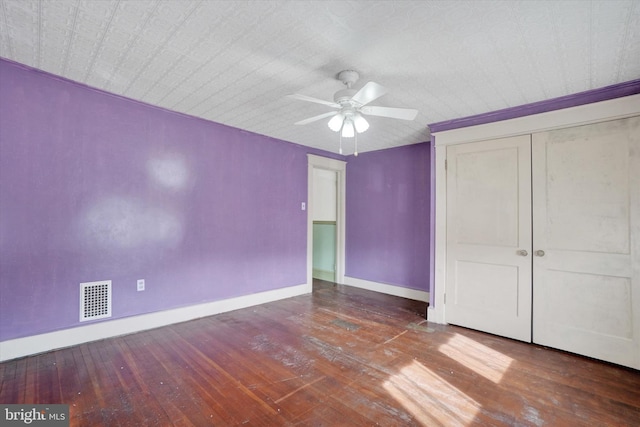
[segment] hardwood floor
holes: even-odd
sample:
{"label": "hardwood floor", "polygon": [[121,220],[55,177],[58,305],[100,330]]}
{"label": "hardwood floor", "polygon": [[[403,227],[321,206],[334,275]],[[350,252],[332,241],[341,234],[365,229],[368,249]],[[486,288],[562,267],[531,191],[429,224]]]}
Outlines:
{"label": "hardwood floor", "polygon": [[312,294],[121,337],[94,342],[0,364],[0,403],[68,403],[73,426],[210,426],[359,426],[363,425],[408,426],[504,425],[511,426],[640,426],[640,372],[541,347],[505,339],[462,328],[432,324],[424,321],[425,303],[317,281]]}

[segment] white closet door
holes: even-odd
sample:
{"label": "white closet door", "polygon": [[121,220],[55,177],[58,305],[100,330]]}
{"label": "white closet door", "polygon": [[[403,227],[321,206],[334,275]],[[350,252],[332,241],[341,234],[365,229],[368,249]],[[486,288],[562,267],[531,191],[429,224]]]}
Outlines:
{"label": "white closet door", "polygon": [[534,134],[532,143],[533,171],[534,288],[533,293],[533,342],[631,367],[640,368],[640,117],[630,118]]}
{"label": "white closet door", "polygon": [[524,341],[531,341],[531,152],[530,135],[451,146],[447,150],[447,221],[446,322]]}

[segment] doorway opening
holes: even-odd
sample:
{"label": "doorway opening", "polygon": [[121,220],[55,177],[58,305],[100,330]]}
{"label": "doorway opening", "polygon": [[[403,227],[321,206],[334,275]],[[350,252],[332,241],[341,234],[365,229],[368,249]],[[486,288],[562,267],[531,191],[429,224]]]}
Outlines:
{"label": "doorway opening", "polygon": [[307,283],[310,289],[315,278],[340,284],[344,284],[344,274],[345,258],[344,254],[345,240],[345,198],[346,162],[308,154],[308,206],[307,273]]}

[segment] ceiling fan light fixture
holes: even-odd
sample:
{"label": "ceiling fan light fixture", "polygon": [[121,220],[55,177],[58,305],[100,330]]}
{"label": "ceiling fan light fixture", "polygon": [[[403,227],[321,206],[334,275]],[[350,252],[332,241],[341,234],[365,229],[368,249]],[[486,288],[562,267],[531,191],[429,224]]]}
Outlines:
{"label": "ceiling fan light fixture", "polygon": [[355,129],[353,123],[350,119],[345,119],[342,128],[341,132],[341,136],[344,137],[349,138],[354,137],[355,133]]}
{"label": "ceiling fan light fixture", "polygon": [[353,120],[354,126],[355,126],[355,130],[359,133],[363,133],[364,132],[369,128],[369,124],[366,119],[359,114],[356,114]]}
{"label": "ceiling fan light fixture", "polygon": [[305,125],[331,116],[327,124],[331,131],[338,132],[340,141],[339,151],[342,155],[342,138],[353,138],[354,146],[354,156],[358,155],[357,143],[358,134],[367,131],[370,125],[363,115],[368,115],[407,120],[414,120],[419,111],[411,109],[368,105],[382,96],[387,92],[386,88],[374,82],[369,82],[359,89],[354,89],[353,85],[359,80],[359,74],[352,70],[345,70],[337,74],[338,79],[347,87],[334,93],[333,102],[299,94],[288,95],[294,99],[326,105],[338,110],[321,114],[296,122],[295,125]]}
{"label": "ceiling fan light fixture", "polygon": [[328,123],[328,127],[333,131],[338,133],[341,129],[343,124],[344,119],[344,115],[342,113],[338,113],[331,118]]}

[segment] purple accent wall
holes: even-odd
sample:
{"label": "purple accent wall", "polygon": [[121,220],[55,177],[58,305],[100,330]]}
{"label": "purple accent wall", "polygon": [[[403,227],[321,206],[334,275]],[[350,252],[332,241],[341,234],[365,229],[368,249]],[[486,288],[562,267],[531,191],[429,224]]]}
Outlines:
{"label": "purple accent wall", "polygon": [[[79,282],[113,280],[113,318],[120,318],[306,283],[306,211],[300,211],[300,202],[307,198],[307,152],[342,159],[338,156],[154,107],[106,93],[5,60],[0,60],[0,341],[79,326]],[[146,279],[146,291],[136,292],[136,279]]]}
{"label": "purple accent wall", "polygon": [[348,157],[346,188],[346,276],[425,291],[429,289],[430,265],[430,143],[423,143],[366,153]]}
{"label": "purple accent wall", "polygon": [[630,81],[560,97],[495,111],[431,124],[429,126],[431,132],[438,132],[483,124],[495,122],[572,107],[638,94],[640,93],[640,79]]}

